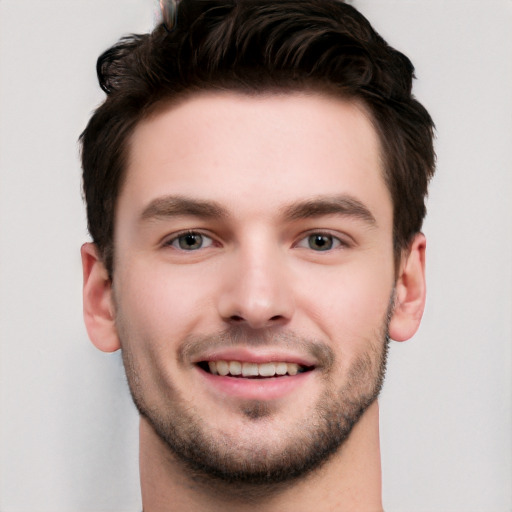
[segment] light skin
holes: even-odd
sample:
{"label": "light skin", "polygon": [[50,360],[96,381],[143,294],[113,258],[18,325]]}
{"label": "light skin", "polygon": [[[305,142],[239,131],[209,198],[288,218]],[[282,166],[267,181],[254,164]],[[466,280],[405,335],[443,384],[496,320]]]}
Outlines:
{"label": "light skin", "polygon": [[[377,393],[387,334],[398,342],[412,337],[419,325],[425,301],[424,259],[425,238],[417,234],[394,268],[392,202],[384,181],[378,136],[362,106],[318,93],[269,94],[256,96],[214,92],[199,94],[162,109],[138,126],[132,139],[127,174],[116,205],[114,274],[112,283],[93,243],[83,245],[85,322],[92,342],[103,351],[122,350],[132,394],[142,412],[140,431],[141,486],[145,512],[181,510],[381,511]],[[189,436],[188,425],[195,425],[230,466],[266,467],[298,446],[307,446],[310,433],[322,427],[322,407],[339,412],[334,421],[339,425],[354,402],[369,400],[347,439],[320,466],[278,485],[238,483],[201,474],[197,466],[191,467],[166,442],[165,429],[177,416],[186,419],[178,428]],[[299,365],[299,374],[254,379],[210,374],[208,363],[221,361],[260,364],[271,362]]]}

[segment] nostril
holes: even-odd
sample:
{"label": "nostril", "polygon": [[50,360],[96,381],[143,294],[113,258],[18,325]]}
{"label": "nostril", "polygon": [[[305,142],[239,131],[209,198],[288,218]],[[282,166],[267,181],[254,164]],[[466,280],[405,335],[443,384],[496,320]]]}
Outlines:
{"label": "nostril", "polygon": [[[231,321],[238,323],[245,321],[243,317],[238,315],[232,315],[230,318]],[[283,316],[281,315],[274,315],[276,316],[272,316],[269,320],[269,322],[274,322],[279,321],[283,319]]]}

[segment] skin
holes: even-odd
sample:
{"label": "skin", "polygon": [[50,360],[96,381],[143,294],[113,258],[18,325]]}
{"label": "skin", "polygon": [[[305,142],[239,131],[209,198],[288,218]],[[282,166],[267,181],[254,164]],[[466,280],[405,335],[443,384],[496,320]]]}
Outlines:
{"label": "skin", "polygon": [[[93,243],[83,245],[85,322],[93,343],[103,351],[122,349],[133,396],[161,415],[192,411],[205,431],[243,461],[257,460],[260,453],[276,458],[300,433],[301,426],[314,429],[317,406],[327,393],[348,392],[362,396],[371,392],[385,348],[385,329],[398,342],[410,338],[419,326],[425,299],[424,260],[425,238],[419,233],[403,256],[397,273],[394,267],[392,201],[383,179],[379,140],[363,106],[317,93],[256,96],[214,92],[197,95],[161,110],[138,126],[133,136],[127,175],[116,206],[114,275],[112,284]],[[281,488],[261,490],[198,478],[170,451],[149,420],[142,416],[140,436],[142,493],[145,512],[180,510],[336,510],[381,511],[378,406],[372,401],[341,448],[319,468]],[[206,373],[194,363],[201,360],[297,361],[314,367],[312,372],[287,378],[291,385],[275,387],[253,380],[241,391]],[[183,250],[184,230],[203,235],[202,244],[194,250]],[[308,348],[316,343],[327,348],[331,358],[324,360]],[[321,251],[309,236],[321,234],[332,247]],[[365,359],[367,371],[354,382],[354,368]],[[229,347],[221,333],[237,333]],[[214,340],[212,349],[196,340]]]}

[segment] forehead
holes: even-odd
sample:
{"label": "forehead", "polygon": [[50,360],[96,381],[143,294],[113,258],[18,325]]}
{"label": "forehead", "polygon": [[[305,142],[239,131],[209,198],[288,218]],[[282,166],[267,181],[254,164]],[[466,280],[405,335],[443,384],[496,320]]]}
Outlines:
{"label": "forehead", "polygon": [[125,207],[140,213],[147,204],[160,196],[176,195],[216,201],[239,211],[250,208],[261,214],[281,208],[285,203],[322,195],[354,195],[363,202],[390,210],[390,197],[384,182],[378,137],[366,111],[360,104],[318,93],[300,93],[247,95],[233,92],[207,92],[192,96],[158,111],[139,125],[132,136],[126,178],[119,200],[119,208]]}

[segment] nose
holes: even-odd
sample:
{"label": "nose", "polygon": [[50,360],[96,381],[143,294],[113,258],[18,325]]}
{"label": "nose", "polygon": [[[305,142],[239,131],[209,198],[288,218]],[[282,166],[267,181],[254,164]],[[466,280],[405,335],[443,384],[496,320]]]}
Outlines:
{"label": "nose", "polygon": [[255,329],[267,328],[285,324],[291,320],[295,310],[290,270],[286,264],[286,256],[278,250],[260,250],[237,251],[227,265],[221,276],[222,282],[220,295],[218,299],[218,311],[223,320],[228,323],[242,325]]}

